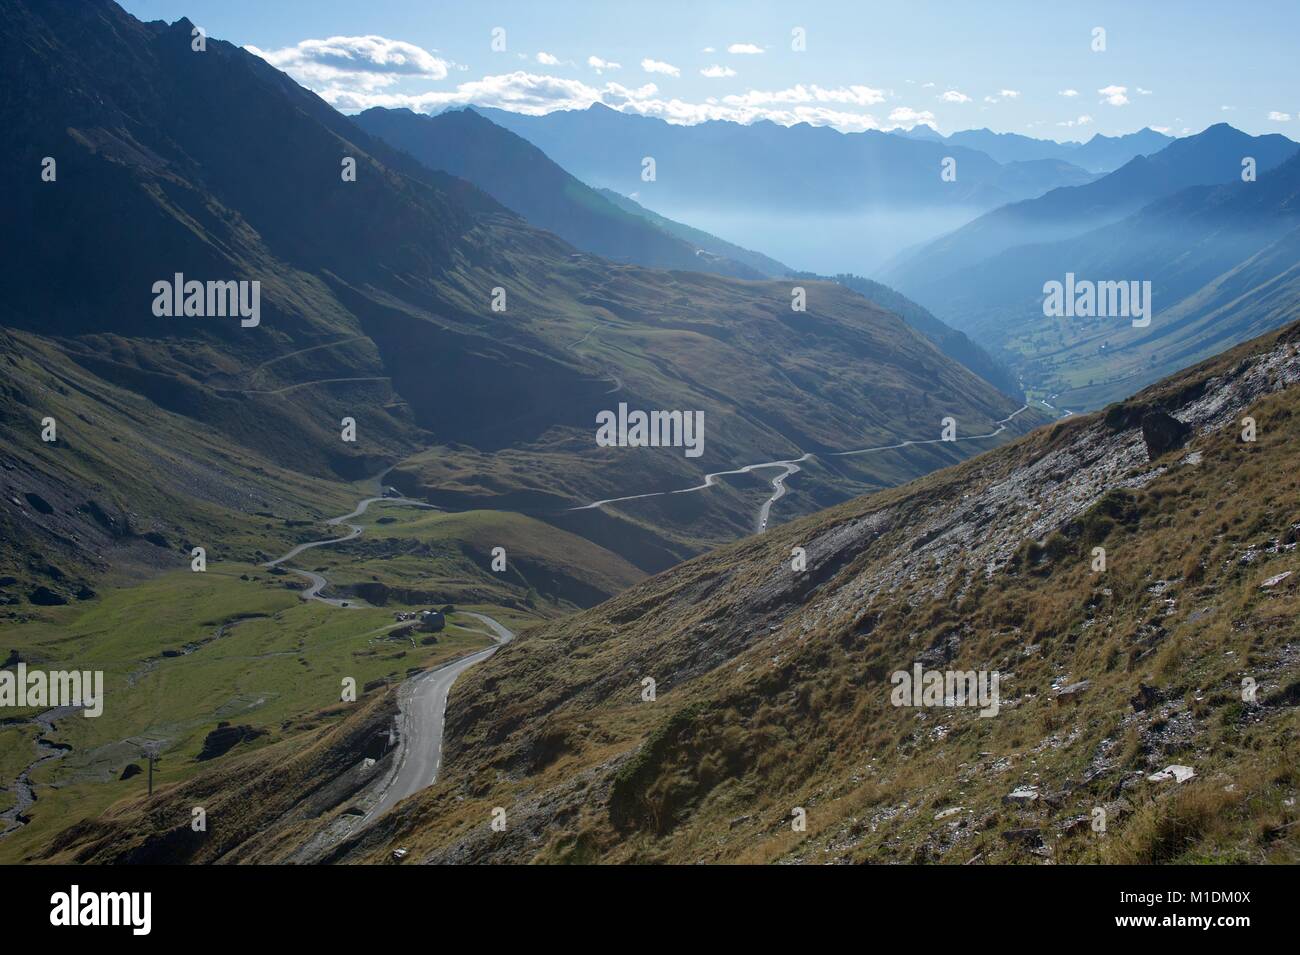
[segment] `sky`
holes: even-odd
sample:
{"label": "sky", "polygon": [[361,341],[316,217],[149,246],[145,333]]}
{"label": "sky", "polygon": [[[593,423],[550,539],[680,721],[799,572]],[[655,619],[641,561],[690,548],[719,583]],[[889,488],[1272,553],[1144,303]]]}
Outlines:
{"label": "sky", "polygon": [[1282,0],[1243,4],[1162,0],[1064,4],[1038,0],[852,2],[753,2],[653,0],[472,0],[119,0],[127,11],[144,20],[189,18],[209,34],[260,54],[345,113],[380,105],[429,112],[466,105],[492,106],[534,114],[603,104],[684,124],[713,119],[830,125],[845,131],[903,128],[926,122],[944,133],[980,127],[1057,140],[1085,140],[1095,134],[1118,135],[1147,126],[1181,136],[1224,121],[1252,134],[1278,132],[1300,139],[1300,2]]}

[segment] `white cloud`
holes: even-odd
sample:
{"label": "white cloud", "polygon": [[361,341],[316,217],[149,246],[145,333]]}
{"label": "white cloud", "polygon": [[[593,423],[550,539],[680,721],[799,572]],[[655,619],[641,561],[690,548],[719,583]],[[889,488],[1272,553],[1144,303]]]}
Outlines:
{"label": "white cloud", "polygon": [[711,54],[715,52],[715,48],[711,46],[707,46],[701,50],[702,53],[706,53]]}
{"label": "white cloud", "polygon": [[748,43],[733,43],[728,46],[727,52],[731,54],[739,54],[752,55],[761,54],[765,51],[760,47],[754,44]]}
{"label": "white cloud", "polygon": [[927,82],[922,84],[923,89],[933,88],[937,85],[933,82]]}
{"label": "white cloud", "polygon": [[1172,127],[1166,126],[1151,126],[1150,128],[1155,131],[1162,134],[1168,135],[1171,133]]}
{"label": "white cloud", "polygon": [[289,47],[266,51],[247,45],[247,50],[287,73],[299,82],[321,92],[321,87],[342,86],[372,90],[382,89],[405,79],[441,80],[447,76],[451,64],[416,45],[375,35],[360,36],[336,36],[324,39],[307,39]]}
{"label": "white cloud", "polygon": [[1140,87],[1136,87],[1136,90],[1139,95],[1152,95],[1153,91],[1148,89],[1145,89],[1139,86]]}
{"label": "white cloud", "polygon": [[1220,106],[1221,111],[1230,111],[1235,110],[1235,106],[1225,105]]}
{"label": "white cloud", "polygon": [[1291,117],[1290,113],[1275,111],[1270,111],[1268,115],[1269,120],[1277,122],[1286,122],[1290,121]]}
{"label": "white cloud", "polygon": [[1076,119],[1057,122],[1057,126],[1067,127],[1084,126],[1093,123],[1093,118],[1089,115],[1079,115]]}
{"label": "white cloud", "polygon": [[1058,95],[1069,98],[1078,96],[1079,94],[1077,90],[1070,88],[1058,91]]}
{"label": "white cloud", "polygon": [[785,104],[828,103],[862,106],[883,103],[885,98],[883,91],[860,85],[832,88],[824,88],[815,84],[807,85],[799,84],[793,87],[777,91],[751,90],[743,94],[724,97],[723,102],[729,105],[749,107],[776,103]]}
{"label": "white cloud", "polygon": [[[377,106],[427,111],[470,105],[495,107],[535,116],[562,109],[584,109],[598,102],[620,111],[659,118],[676,125],[722,120],[746,124],[764,119],[782,125],[805,123],[852,132],[882,128],[879,119],[863,108],[884,102],[890,93],[862,85],[829,88],[802,84],[774,91],[752,90],[743,94],[697,102],[665,97],[653,82],[632,88],[608,81],[588,82],[528,71],[527,66],[438,89],[421,88],[418,81],[446,79],[452,70],[462,74],[466,67],[443,59],[415,45],[376,36],[304,40],[293,46],[271,51],[247,48],[292,76],[341,111],[354,112]],[[933,122],[933,114],[906,109],[892,113],[894,123]],[[621,64],[591,54],[585,62],[598,74],[622,69]],[[643,68],[673,76],[681,75],[677,66],[646,59]],[[550,66],[564,62],[543,50],[520,58]],[[701,71],[705,76],[734,76],[730,67],[713,66]]]}
{"label": "white cloud", "polygon": [[406,107],[418,111],[427,111],[438,108],[471,105],[492,106],[531,115],[538,115],[557,109],[583,109],[601,100],[602,91],[580,81],[517,71],[513,73],[485,76],[480,79],[458,84],[455,89],[412,93],[341,88],[333,86],[317,91],[327,102],[341,110],[362,110],[376,106],[388,108]]}
{"label": "white cloud", "polygon": [[1000,97],[1008,99],[1014,99],[1020,96],[1020,91],[1007,89],[1003,89],[998,92]]}
{"label": "white cloud", "polygon": [[909,129],[918,124],[934,126],[934,114],[929,111],[918,111],[908,107],[897,107],[890,112],[889,117],[890,122],[899,126],[903,126]]}
{"label": "white cloud", "polygon": [[969,96],[956,90],[948,90],[942,94],[940,98],[945,102],[956,103],[966,103],[972,101]]}
{"label": "white cloud", "polygon": [[680,76],[680,69],[672,64],[647,58],[641,60],[641,67],[647,72],[664,74],[675,77]]}
{"label": "white cloud", "polygon": [[704,69],[700,70],[700,74],[707,78],[724,78],[736,76],[736,71],[728,67],[715,64]]}
{"label": "white cloud", "polygon": [[1123,106],[1130,102],[1127,96],[1127,87],[1115,85],[1111,85],[1100,89],[1097,92],[1103,97],[1103,101],[1113,106]]}
{"label": "white cloud", "polygon": [[[454,90],[407,93],[360,88],[344,89],[334,86],[318,90],[321,96],[341,111],[355,111],[377,106],[389,108],[405,107],[420,111],[469,105],[496,107],[529,115],[540,115],[556,110],[585,109],[596,102],[624,112],[659,118],[674,124],[693,124],[710,120],[723,120],[746,124],[765,119],[786,126],[803,123],[854,132],[880,128],[880,123],[872,114],[839,107],[881,102],[883,93],[863,86],[829,90],[814,87],[768,92],[759,91],[696,103],[674,98],[664,99],[654,82],[632,88],[608,81],[599,87],[577,80],[520,71],[459,83]],[[932,122],[931,113],[916,113],[917,120]]]}

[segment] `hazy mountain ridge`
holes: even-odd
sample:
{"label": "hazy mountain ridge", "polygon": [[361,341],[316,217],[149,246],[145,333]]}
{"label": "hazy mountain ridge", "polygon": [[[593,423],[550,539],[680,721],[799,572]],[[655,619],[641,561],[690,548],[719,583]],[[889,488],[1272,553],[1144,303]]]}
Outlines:
{"label": "hazy mountain ridge", "polygon": [[[1148,204],[1118,221],[1061,241],[1013,247],[927,283],[922,298],[936,304],[972,337],[1008,357],[1032,387],[1060,394],[1061,408],[1098,407],[1183,366],[1202,360],[1234,344],[1295,319],[1299,305],[1293,278],[1297,199],[1300,189],[1300,155],[1288,140],[1289,159],[1259,173],[1257,181],[1189,187]],[[1068,271],[1081,278],[1150,281],[1154,312],[1149,327],[1134,327],[1126,318],[1052,319],[1042,315],[1042,285],[1050,279],[1062,280]]]}
{"label": "hazy mountain ridge", "polygon": [[1136,157],[1117,170],[1085,185],[1055,189],[1039,197],[1004,206],[980,217],[952,233],[902,255],[880,272],[882,279],[916,295],[923,295],[937,307],[947,304],[948,289],[945,280],[958,271],[985,262],[1004,250],[1066,239],[1121,220],[1151,202],[1193,186],[1232,182],[1241,178],[1243,156],[1253,156],[1261,173],[1282,164],[1300,149],[1300,145],[1278,134],[1253,137],[1220,123],[1196,135],[1178,139],[1154,155]]}
{"label": "hazy mountain ridge", "polygon": [[919,125],[908,131],[895,131],[898,135],[963,146],[981,151],[1000,163],[1051,160],[1064,161],[1093,173],[1109,173],[1137,156],[1153,154],[1171,143],[1175,138],[1146,127],[1133,133],[1110,137],[1097,133],[1084,142],[1040,139],[1013,133],[996,133],[986,128],[956,131],[944,137],[930,126]]}
{"label": "hazy mountain ridge", "polygon": [[701,254],[700,247],[627,212],[565,172],[536,147],[471,109],[444,111],[434,118],[405,110],[369,109],[352,118],[357,124],[371,134],[408,153],[428,167],[470,181],[535,226],[554,233],[580,249],[619,262],[630,262],[654,268],[685,269],[756,279],[765,277],[760,271],[713,254]]}
{"label": "hazy mountain ridge", "polygon": [[748,266],[768,278],[780,278],[792,271],[783,264],[759,252],[743,248],[685,224],[666,218],[646,208],[628,197],[608,189],[600,189],[599,193],[627,212],[645,219],[664,231],[690,242],[697,247]]}

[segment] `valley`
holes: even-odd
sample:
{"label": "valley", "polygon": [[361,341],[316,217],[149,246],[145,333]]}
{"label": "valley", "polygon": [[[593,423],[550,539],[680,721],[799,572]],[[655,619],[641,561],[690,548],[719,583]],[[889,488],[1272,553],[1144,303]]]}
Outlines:
{"label": "valley", "polygon": [[[1292,114],[1244,107],[1250,76],[1207,106],[1189,85],[1119,75],[1133,38],[1115,13],[1116,54],[1070,23],[1049,45],[965,46],[987,26],[956,9],[924,21],[924,54],[863,56],[882,37],[846,5],[835,14],[858,29],[805,30],[756,7],[744,32],[724,13],[652,18],[628,39],[615,20],[518,9],[489,28],[480,9],[287,11],[157,0],[0,0],[1,151],[0,380],[0,674],[93,674],[97,700],[17,695],[0,700],[0,865],[818,864],[1107,866],[1300,864],[1300,286],[1300,144],[1285,134]],[[982,76],[939,83],[932,65]]]}

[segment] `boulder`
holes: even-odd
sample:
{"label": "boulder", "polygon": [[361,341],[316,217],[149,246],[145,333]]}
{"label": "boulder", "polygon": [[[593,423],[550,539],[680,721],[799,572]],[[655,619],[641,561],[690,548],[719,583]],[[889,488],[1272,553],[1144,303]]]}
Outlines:
{"label": "boulder", "polygon": [[1031,805],[1039,799],[1038,786],[1026,785],[1017,788],[1002,798],[1002,803],[1011,805],[1026,806]]}
{"label": "boulder", "polygon": [[227,722],[220,722],[215,730],[209,733],[205,739],[201,750],[195,759],[202,761],[221,756],[240,743],[265,735],[266,731],[246,725],[233,726]]}
{"label": "boulder", "polygon": [[1173,764],[1158,772],[1147,777],[1148,781],[1158,783],[1173,781],[1182,783],[1196,776],[1195,771],[1191,767]]}
{"label": "boulder", "polygon": [[1186,444],[1192,433],[1191,427],[1163,411],[1152,411],[1143,416],[1141,424],[1143,439],[1146,445],[1149,460],[1153,461],[1161,456]]}
{"label": "boulder", "polygon": [[1007,842],[1031,846],[1038,846],[1042,844],[1042,835],[1040,830],[1035,827],[1006,830],[1001,833],[1002,838]]}
{"label": "boulder", "polygon": [[33,589],[28,595],[28,599],[32,604],[40,606],[51,606],[64,605],[68,603],[67,597],[45,586],[41,585]]}
{"label": "boulder", "polygon": [[1135,711],[1140,712],[1146,710],[1161,701],[1162,695],[1158,689],[1140,682],[1137,694],[1129,700]]}
{"label": "boulder", "polygon": [[1057,689],[1055,693],[1055,699],[1058,705],[1067,704],[1078,704],[1085,692],[1091,685],[1089,680],[1083,680]]}
{"label": "boulder", "polygon": [[28,502],[35,510],[44,515],[52,514],[54,510],[53,506],[40,495],[33,492],[28,492],[23,495]]}

